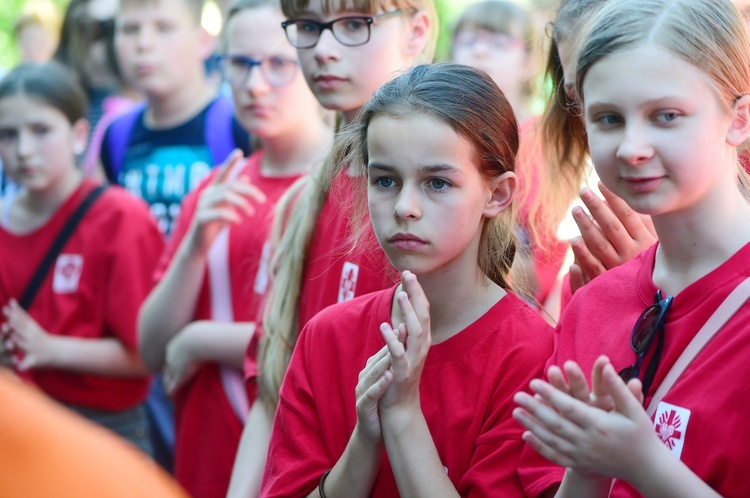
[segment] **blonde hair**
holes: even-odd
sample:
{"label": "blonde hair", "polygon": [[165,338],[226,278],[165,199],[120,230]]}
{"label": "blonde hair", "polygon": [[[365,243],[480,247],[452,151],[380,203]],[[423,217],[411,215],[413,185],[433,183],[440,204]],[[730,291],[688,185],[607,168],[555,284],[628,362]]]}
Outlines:
{"label": "blonde hair", "polygon": [[59,38],[62,22],[62,16],[55,4],[48,0],[33,0],[25,3],[21,13],[14,23],[13,28],[14,33],[17,37],[22,30],[30,26],[37,25],[41,26],[50,33]]}
{"label": "blonde hair", "polygon": [[492,32],[517,36],[523,40],[527,52],[531,52],[536,40],[536,35],[533,23],[528,11],[521,6],[506,0],[486,0],[468,6],[455,22],[453,30],[454,35],[463,29],[471,28],[480,29]]}
{"label": "blonde hair", "polygon": [[[299,301],[306,255],[314,234],[321,209],[327,197],[335,177],[347,167],[346,159],[340,155],[328,154],[320,166],[301,179],[284,194],[277,205],[272,234],[273,255],[271,263],[272,273],[272,285],[266,300],[263,316],[263,338],[260,345],[258,362],[260,370],[259,382],[261,399],[269,410],[274,409],[278,403],[279,390],[300,331],[299,316]],[[437,16],[433,0],[322,0],[324,12],[329,15],[342,10],[351,10],[373,14],[383,11],[399,9],[409,12],[426,11],[431,18],[431,37],[422,52],[417,58],[419,62],[431,62],[434,53],[437,36]],[[281,0],[282,12],[289,17],[295,17],[306,10],[310,0]]]}
{"label": "blonde hair", "polygon": [[[201,26],[201,19],[205,0],[180,0],[190,14],[192,20],[196,26]],[[146,6],[152,6],[160,0],[119,0],[119,4],[120,12],[126,4],[130,7],[139,8]]]}
{"label": "blonde hair", "polygon": [[[577,102],[569,97],[566,91],[562,64],[558,48],[559,43],[565,43],[574,51],[578,41],[578,36],[586,23],[606,0],[561,0],[555,21],[549,24],[548,29],[551,40],[547,60],[546,75],[552,84],[552,91],[537,129],[533,147],[542,149],[545,168],[536,172],[540,176],[539,189],[530,208],[529,227],[533,240],[538,244],[555,239],[549,235],[555,234],[571,203],[576,197],[585,177],[588,154],[588,146],[584,123],[580,116]],[[520,193],[520,198],[532,194],[526,189]]]}
{"label": "blonde hair", "polygon": [[241,12],[248,9],[256,9],[266,7],[270,7],[280,12],[281,12],[281,8],[279,0],[235,0],[230,6],[225,20],[224,21],[222,34],[220,38],[222,50],[226,52],[228,45],[228,41],[227,39],[229,26],[231,19]]}
{"label": "blonde hair", "polygon": [[[720,103],[726,111],[730,111],[739,98],[750,94],[750,42],[743,18],[730,0],[610,0],[592,20],[580,46],[576,71],[576,89],[580,99],[584,100],[583,83],[590,68],[604,57],[617,51],[635,47],[646,42],[654,43],[702,71],[714,81]],[[738,160],[739,181],[743,194],[748,197],[748,177]]]}
{"label": "blonde hair", "polygon": [[[524,49],[528,56],[533,55],[537,41],[536,30],[531,16],[527,9],[515,3],[505,0],[486,0],[469,6],[461,13],[454,25],[453,32],[454,36],[462,30],[473,28],[520,38],[524,43]],[[527,98],[531,97],[534,92],[533,77],[524,83],[523,96]]]}

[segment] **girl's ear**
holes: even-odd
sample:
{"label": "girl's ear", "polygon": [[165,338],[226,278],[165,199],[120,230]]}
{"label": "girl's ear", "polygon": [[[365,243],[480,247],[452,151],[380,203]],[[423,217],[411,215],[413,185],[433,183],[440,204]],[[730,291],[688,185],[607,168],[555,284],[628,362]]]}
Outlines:
{"label": "girl's ear", "polygon": [[737,100],[732,108],[733,118],[727,133],[727,143],[732,146],[737,147],[747,140],[750,135],[750,95],[744,95]]}
{"label": "girl's ear", "polygon": [[82,118],[77,121],[72,125],[73,147],[73,152],[77,155],[83,154],[86,150],[89,132],[89,124],[87,120]]}
{"label": "girl's ear", "polygon": [[486,204],[483,213],[486,218],[492,218],[498,215],[510,206],[515,196],[517,188],[517,179],[514,172],[506,172],[491,181]]}
{"label": "girl's ear", "polygon": [[409,25],[410,29],[405,50],[405,54],[410,57],[416,57],[420,55],[429,41],[433,30],[432,21],[427,12],[419,10],[411,17]]}

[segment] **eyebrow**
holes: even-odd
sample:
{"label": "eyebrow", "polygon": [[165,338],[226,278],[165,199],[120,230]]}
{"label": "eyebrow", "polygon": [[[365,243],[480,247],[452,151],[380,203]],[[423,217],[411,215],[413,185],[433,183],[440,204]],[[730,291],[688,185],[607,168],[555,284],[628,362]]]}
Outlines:
{"label": "eyebrow", "polygon": [[[438,164],[434,165],[423,166],[418,169],[418,173],[423,174],[431,174],[444,172],[453,173],[464,175],[464,173],[461,169],[449,164]],[[375,169],[388,172],[397,172],[398,168],[381,163],[374,162],[367,165],[367,169],[371,170]]]}
{"label": "eyebrow", "polygon": [[[676,96],[668,96],[651,99],[647,100],[638,106],[641,107],[649,107],[662,104],[666,102],[672,102],[690,100],[686,97],[680,96],[674,95]],[[587,108],[609,107],[613,106],[617,106],[615,103],[594,101],[586,105]]]}

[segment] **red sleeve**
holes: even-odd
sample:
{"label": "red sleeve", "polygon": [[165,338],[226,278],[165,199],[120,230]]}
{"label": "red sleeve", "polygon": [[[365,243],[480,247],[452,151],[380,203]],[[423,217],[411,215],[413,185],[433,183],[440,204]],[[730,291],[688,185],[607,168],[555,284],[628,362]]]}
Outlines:
{"label": "red sleeve", "polygon": [[519,335],[514,347],[508,350],[506,345],[493,353],[497,359],[499,371],[492,374],[493,378],[502,379],[497,385],[493,394],[489,413],[476,443],[476,449],[469,468],[457,487],[460,494],[468,498],[477,498],[489,496],[518,496],[521,489],[526,496],[535,496],[550,484],[560,481],[554,472],[556,466],[538,455],[524,456],[525,444],[522,439],[523,429],[512,416],[513,409],[517,406],[513,400],[514,393],[520,389],[527,391],[531,379],[542,377],[545,363],[552,353],[551,328],[545,324],[534,327],[534,322],[519,322],[518,329],[528,331]]}
{"label": "red sleeve", "polygon": [[106,281],[105,308],[105,322],[107,330],[119,339],[128,349],[137,350],[137,318],[140,307],[152,288],[152,272],[164,245],[163,238],[154,220],[145,204],[126,193],[113,191],[103,201],[122,205],[118,218],[111,220],[119,226],[109,232],[112,236],[112,240],[107,241],[112,249],[109,275]]}
{"label": "red sleeve", "polygon": [[309,378],[306,352],[310,345],[311,326],[306,326],[303,330],[293,353],[280,393],[280,400],[275,416],[260,496],[264,498],[277,497],[305,496],[315,489],[322,474],[333,465],[327,454],[323,439],[323,433],[314,404],[312,388]]}
{"label": "red sleeve", "polygon": [[558,488],[563,480],[565,468],[553,463],[549,461],[528,445],[524,445],[518,465],[518,474],[527,497],[537,497],[548,490]]}
{"label": "red sleeve", "polygon": [[560,311],[561,315],[567,307],[571,300],[573,295],[570,284],[570,274],[566,273],[563,278],[561,292],[561,307]]}

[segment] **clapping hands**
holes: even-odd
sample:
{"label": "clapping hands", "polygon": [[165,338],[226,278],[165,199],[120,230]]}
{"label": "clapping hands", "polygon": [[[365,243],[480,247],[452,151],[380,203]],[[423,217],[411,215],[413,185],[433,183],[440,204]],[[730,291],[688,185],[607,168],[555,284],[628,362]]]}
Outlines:
{"label": "clapping hands", "polygon": [[386,345],[368,360],[367,364],[360,374],[356,391],[358,423],[366,436],[374,441],[380,441],[382,437],[380,418],[384,416],[399,416],[413,410],[420,410],[419,385],[425,360],[431,344],[429,303],[415,275],[405,270],[402,274],[402,291],[397,292],[396,299],[403,322],[394,328],[388,323],[381,324],[380,331]]}
{"label": "clapping hands", "polygon": [[514,399],[521,407],[514,410],[513,417],[527,429],[523,437],[526,442],[546,458],[560,465],[571,468],[581,473],[620,478],[633,482],[647,455],[653,454],[654,446],[661,444],[655,434],[652,422],[642,405],[641,382],[635,379],[626,384],[621,380],[614,368],[606,357],[601,357],[595,362],[592,373],[592,388],[590,392],[580,367],[573,362],[567,362],[564,366],[567,382],[560,368],[552,367],[548,373],[549,383],[539,379],[532,380],[530,387],[535,394],[517,393]]}

